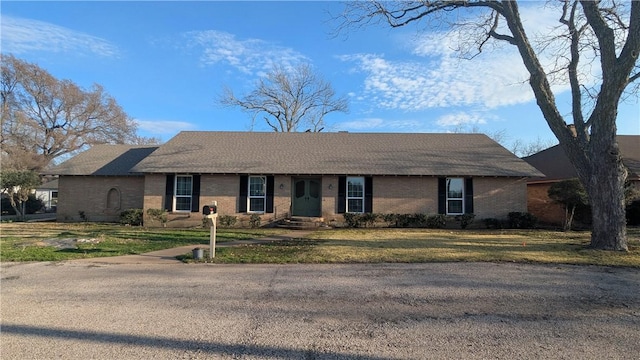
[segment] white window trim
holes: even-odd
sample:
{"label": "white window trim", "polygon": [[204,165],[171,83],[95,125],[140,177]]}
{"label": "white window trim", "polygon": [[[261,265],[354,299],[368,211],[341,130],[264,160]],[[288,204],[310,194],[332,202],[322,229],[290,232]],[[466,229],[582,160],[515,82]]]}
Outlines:
{"label": "white window trim", "polygon": [[[448,180],[453,179],[458,179],[462,180],[462,195],[460,198],[456,197],[454,198],[450,198],[449,196],[448,185],[445,189],[445,193],[446,201],[445,199],[446,211],[446,215],[464,215],[465,207],[465,178],[455,177],[450,177],[446,178],[447,182],[448,184]],[[449,202],[450,200],[461,201],[461,210],[463,210],[459,213],[450,212],[449,209]]]}
{"label": "white window trim", "polygon": [[[247,212],[250,213],[263,214],[266,212],[266,208],[267,188],[266,190],[267,182],[267,176],[249,176],[247,183],[248,188],[247,189]],[[251,178],[259,178],[263,179],[264,188],[263,195],[257,196],[251,195]],[[259,211],[251,210],[251,199],[263,199],[263,210]]]}
{"label": "white window trim", "polygon": [[[346,213],[364,213],[365,211],[365,191],[366,193],[365,185],[366,187],[365,178],[363,177],[347,177],[346,180],[345,199],[346,203],[345,205]],[[349,196],[349,187],[348,185],[350,180],[354,180],[357,179],[361,180],[363,188],[362,196],[360,197],[353,197]],[[349,200],[361,200],[362,202],[362,211],[350,211],[349,206]]]}
{"label": "white window trim", "polygon": [[[176,175],[174,181],[174,192],[173,197],[172,212],[191,212],[193,192],[193,176],[191,175]],[[179,195],[177,194],[178,188],[178,178],[187,178],[185,177],[191,178],[191,188],[189,192],[189,195]],[[185,198],[187,197],[189,198],[189,202],[190,204],[189,209],[185,210],[177,210],[176,208],[177,198]]]}

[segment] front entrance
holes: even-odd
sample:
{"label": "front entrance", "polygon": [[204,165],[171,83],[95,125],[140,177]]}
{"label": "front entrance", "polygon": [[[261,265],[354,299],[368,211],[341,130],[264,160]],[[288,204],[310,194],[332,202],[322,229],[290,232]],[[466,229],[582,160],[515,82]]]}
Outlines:
{"label": "front entrance", "polygon": [[294,178],[293,181],[292,208],[292,216],[321,217],[321,178]]}

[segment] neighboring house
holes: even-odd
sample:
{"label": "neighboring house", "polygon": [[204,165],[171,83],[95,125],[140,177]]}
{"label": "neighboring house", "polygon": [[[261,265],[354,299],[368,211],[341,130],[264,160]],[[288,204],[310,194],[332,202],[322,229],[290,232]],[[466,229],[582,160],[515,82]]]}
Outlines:
{"label": "neighboring house", "polygon": [[471,134],[303,133],[219,132],[182,132],[156,149],[103,145],[94,147],[55,168],[51,173],[60,176],[58,220],[77,220],[81,210],[89,220],[114,220],[119,211],[129,208],[164,209],[168,212],[168,226],[196,226],[202,224],[201,207],[216,202],[219,214],[235,216],[245,222],[252,214],[259,214],[263,224],[294,216],[321,218],[324,222],[342,221],[344,212],[360,213],[365,212],[404,214],[418,213],[459,215],[473,212],[477,218],[505,218],[509,212],[527,212],[526,179],[543,175],[485,135]]}
{"label": "neighboring house", "polygon": [[47,182],[39,186],[35,190],[35,197],[43,202],[44,210],[46,212],[56,212],[57,207],[58,193],[58,180],[56,179]]}
{"label": "neighboring house", "polygon": [[[528,211],[537,217],[542,222],[555,225],[561,225],[564,221],[565,215],[564,206],[556,203],[548,197],[548,190],[552,184],[568,179],[577,178],[576,172],[560,145],[557,145],[522,159],[542,172],[546,176],[530,178],[527,185],[528,201]],[[628,170],[628,180],[636,189],[640,190],[640,136],[634,135],[617,135],[617,141],[624,164]]]}
{"label": "neighboring house", "polygon": [[58,203],[56,217],[58,221],[79,221],[83,220],[112,222],[118,221],[120,211],[131,208],[143,208],[143,200],[145,177],[141,174],[131,173],[131,168],[157,148],[146,146],[116,145],[97,145],[49,170],[44,174],[51,175],[58,175]]}

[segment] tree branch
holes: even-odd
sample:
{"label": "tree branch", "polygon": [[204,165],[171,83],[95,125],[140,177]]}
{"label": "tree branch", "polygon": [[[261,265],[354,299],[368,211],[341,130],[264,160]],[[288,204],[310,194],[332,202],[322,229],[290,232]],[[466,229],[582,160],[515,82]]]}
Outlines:
{"label": "tree branch", "polygon": [[567,20],[566,17],[568,2],[565,2],[563,17],[560,21],[568,27],[570,39],[570,61],[567,68],[571,90],[572,104],[572,112],[577,135],[585,144],[587,141],[587,132],[585,128],[582,106],[582,96],[580,83],[578,77],[578,67],[580,56],[579,41],[583,31],[576,29],[575,17],[577,9],[578,3],[574,2],[569,13],[569,17]]}
{"label": "tree branch", "polygon": [[[494,21],[492,26],[488,34],[489,36],[494,38],[498,40],[505,41],[511,44],[512,45],[517,45],[514,38],[511,36],[504,34],[500,34],[496,32],[497,28],[499,24],[500,13],[494,10]],[[486,40],[482,42],[482,45],[488,41],[488,37]]]}

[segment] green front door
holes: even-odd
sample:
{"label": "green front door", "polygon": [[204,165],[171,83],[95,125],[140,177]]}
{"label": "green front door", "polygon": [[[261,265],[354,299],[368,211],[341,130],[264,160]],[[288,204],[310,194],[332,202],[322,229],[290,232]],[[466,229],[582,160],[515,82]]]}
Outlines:
{"label": "green front door", "polygon": [[321,216],[321,180],[316,178],[295,178],[293,186],[292,213],[293,216],[298,216],[317,217]]}

